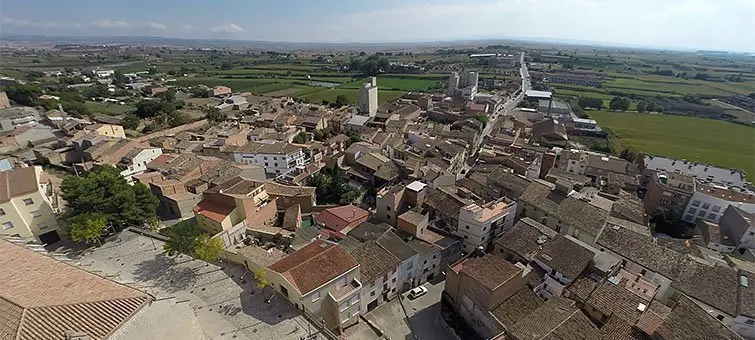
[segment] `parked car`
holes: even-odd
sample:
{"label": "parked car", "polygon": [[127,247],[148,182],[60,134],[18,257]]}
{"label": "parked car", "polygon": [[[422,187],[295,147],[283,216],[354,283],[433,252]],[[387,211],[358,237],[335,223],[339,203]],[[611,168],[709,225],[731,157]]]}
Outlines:
{"label": "parked car", "polygon": [[409,296],[409,298],[414,299],[419,297],[427,293],[429,291],[424,286],[421,286],[414,288],[410,291]]}

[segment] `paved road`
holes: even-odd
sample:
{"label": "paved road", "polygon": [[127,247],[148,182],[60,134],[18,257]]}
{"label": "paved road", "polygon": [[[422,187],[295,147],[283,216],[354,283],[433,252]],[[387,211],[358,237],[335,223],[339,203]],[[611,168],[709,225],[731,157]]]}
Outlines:
{"label": "paved road", "polygon": [[444,322],[441,316],[441,294],[444,288],[444,281],[434,285],[429,283],[423,285],[428,289],[428,293],[414,300],[407,299],[408,293],[404,293],[403,303],[406,311],[405,315],[398,298],[392,301],[382,305],[365,316],[374,322],[392,339],[445,340],[459,340],[452,329]]}
{"label": "paved road", "polygon": [[497,123],[498,119],[502,116],[510,115],[512,111],[516,106],[524,97],[524,93],[531,88],[528,70],[524,61],[525,52],[522,52],[520,58],[520,76],[522,79],[521,91],[517,96],[511,97],[502,105],[500,109],[491,115],[490,120],[481,133],[473,153],[468,158],[463,167],[463,171],[458,175],[459,179],[464,177],[474,164],[486,137],[489,136],[493,128]]}

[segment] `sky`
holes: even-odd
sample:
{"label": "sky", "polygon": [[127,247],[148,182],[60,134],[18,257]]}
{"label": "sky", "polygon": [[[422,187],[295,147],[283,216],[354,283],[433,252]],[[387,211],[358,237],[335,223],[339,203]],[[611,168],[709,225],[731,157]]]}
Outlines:
{"label": "sky", "polygon": [[0,0],[0,34],[19,34],[73,36],[101,36],[142,35],[184,38],[234,39],[295,42],[404,42],[485,39],[530,38],[594,42],[669,48],[721,50],[755,52],[755,0],[391,0],[219,0],[136,0],[120,1],[98,0]]}

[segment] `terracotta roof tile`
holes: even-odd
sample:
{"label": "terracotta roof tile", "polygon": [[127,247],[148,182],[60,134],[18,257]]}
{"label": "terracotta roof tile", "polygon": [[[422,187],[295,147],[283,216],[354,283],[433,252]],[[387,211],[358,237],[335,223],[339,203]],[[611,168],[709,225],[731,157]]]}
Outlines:
{"label": "terracotta roof tile", "polygon": [[359,265],[356,260],[341,247],[321,240],[317,240],[268,267],[269,269],[281,274],[304,295],[355,268]]}
{"label": "terracotta roof tile", "polygon": [[78,268],[4,240],[0,240],[0,287],[0,335],[1,339],[62,339],[66,330],[85,333],[94,339],[103,339],[140,309],[150,299],[147,295],[139,291],[95,275]]}
{"label": "terracotta roof tile", "polygon": [[374,241],[368,241],[351,252],[351,254],[359,264],[362,281],[366,283],[372,282],[377,278],[391,272],[395,271],[401,262],[393,255],[381,247]]}
{"label": "terracotta roof tile", "polygon": [[502,323],[505,328],[512,327],[521,320],[541,306],[545,301],[539,297],[528,287],[525,286],[521,288],[513,295],[492,311],[493,315]]}
{"label": "terracotta roof tile", "polygon": [[194,206],[193,211],[206,217],[212,220],[221,223],[235,208],[235,206],[230,206],[222,204],[206,199],[204,199]]}
{"label": "terracotta roof tile", "polygon": [[517,275],[521,275],[522,269],[515,266],[499,256],[487,253],[484,257],[469,259],[463,266],[462,272],[481,284],[483,286],[492,290],[506,282]]}
{"label": "terracotta roof tile", "polygon": [[10,201],[11,198],[34,192],[38,190],[35,168],[31,165],[30,167],[20,168],[9,171],[0,172],[0,203],[4,203]]}
{"label": "terracotta roof tile", "polygon": [[657,329],[656,334],[661,338],[667,340],[697,340],[720,339],[735,339],[739,340],[743,338],[719,321],[711,316],[688,298],[682,296],[662,325]]}
{"label": "terracotta roof tile", "polygon": [[340,231],[342,230],[351,223],[369,216],[369,212],[353,205],[346,205],[327,209],[317,214],[315,218],[317,222],[334,231]]}

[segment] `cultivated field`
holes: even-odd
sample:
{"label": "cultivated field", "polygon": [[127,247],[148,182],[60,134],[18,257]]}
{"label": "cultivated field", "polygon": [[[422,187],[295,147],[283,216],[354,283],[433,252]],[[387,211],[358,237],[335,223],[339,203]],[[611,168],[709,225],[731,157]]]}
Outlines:
{"label": "cultivated field", "polygon": [[746,171],[750,181],[755,177],[755,128],[716,120],[691,117],[653,114],[621,113],[602,111],[589,111],[590,117],[596,120],[602,128],[610,131],[614,148],[620,150],[626,145],[636,151],[707,163],[724,167],[738,168]]}

